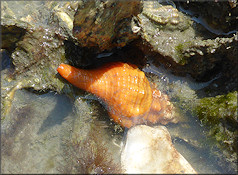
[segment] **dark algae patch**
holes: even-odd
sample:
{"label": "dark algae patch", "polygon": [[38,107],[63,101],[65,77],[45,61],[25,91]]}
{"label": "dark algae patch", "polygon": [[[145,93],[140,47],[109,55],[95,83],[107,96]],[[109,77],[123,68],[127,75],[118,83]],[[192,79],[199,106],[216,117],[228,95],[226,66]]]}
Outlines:
{"label": "dark algae patch", "polygon": [[[229,93],[225,95],[218,95],[214,97],[208,97],[200,99],[199,104],[196,109],[196,112],[202,124],[206,125],[208,128],[207,134],[213,138],[216,142],[216,146],[222,149],[223,153],[226,157],[226,162],[233,162],[226,168],[231,172],[236,169],[237,161],[237,128],[238,124],[237,117],[237,91]],[[224,164],[220,166],[225,166]],[[215,153],[218,154],[220,153]]]}

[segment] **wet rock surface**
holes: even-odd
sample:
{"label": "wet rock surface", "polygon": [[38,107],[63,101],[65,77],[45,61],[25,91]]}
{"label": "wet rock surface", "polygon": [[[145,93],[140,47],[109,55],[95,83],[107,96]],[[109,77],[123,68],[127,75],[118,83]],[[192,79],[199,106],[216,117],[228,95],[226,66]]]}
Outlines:
{"label": "wet rock surface", "polygon": [[134,35],[131,29],[130,25],[132,16],[138,14],[141,9],[141,5],[139,0],[131,1],[125,2],[127,1],[99,1],[93,0],[91,1],[87,1],[83,4],[80,4],[74,17],[74,25],[73,32],[75,37],[77,37],[79,44],[84,47],[92,47],[96,49],[96,51],[100,51],[109,50],[115,47],[123,47],[129,42],[138,37]]}
{"label": "wet rock surface", "polygon": [[[14,66],[14,71],[8,72],[3,76],[6,81],[3,85],[2,98],[2,103],[12,99],[8,98],[8,93],[14,93],[15,89],[26,88],[33,88],[37,90],[45,91],[51,89],[61,89],[63,85],[55,75],[57,73],[56,70],[59,63],[65,60],[64,53],[63,41],[58,39],[58,38],[54,33],[43,28],[40,28],[35,30],[32,29],[32,33],[28,32],[23,37],[21,41],[16,44],[16,48],[11,54],[12,62]],[[6,105],[1,105],[3,109]],[[8,84],[8,87],[3,87]],[[9,78],[7,80],[5,76]]]}
{"label": "wet rock surface", "polygon": [[[73,10],[75,3],[70,3],[72,8],[68,8],[69,4],[64,2],[55,4],[42,2],[17,2],[17,5],[29,13],[20,12],[14,8],[16,4],[4,1],[1,6],[2,12],[1,21],[1,25],[3,28],[3,46],[2,48],[6,50],[11,59],[12,65],[10,71],[1,72],[4,80],[1,99],[2,104],[1,109],[4,111],[8,111],[4,108],[8,108],[12,99],[16,89],[27,88],[32,88],[35,90],[41,91],[54,90],[59,91],[63,89],[63,84],[56,75],[57,73],[56,69],[60,63],[65,61],[65,53],[64,40],[72,40],[72,27],[70,30],[70,14]],[[66,14],[64,15],[56,15],[60,12]],[[67,12],[69,15],[66,21],[65,18]],[[73,23],[71,19],[71,28]],[[33,10],[34,6],[37,10]],[[62,23],[65,21],[68,23]],[[68,26],[68,30],[64,30],[67,28]],[[4,86],[8,84],[8,86]]]}
{"label": "wet rock surface", "polygon": [[238,15],[237,1],[235,0],[227,0],[229,1],[215,2],[209,1],[205,2],[201,2],[197,1],[188,3],[184,2],[175,2],[177,5],[178,9],[184,12],[190,16],[197,22],[203,24],[209,31],[218,35],[227,35],[233,33],[238,29],[236,23],[237,25],[237,20],[236,16]]}
{"label": "wet rock surface", "polygon": [[[170,5],[162,5],[156,1],[144,1],[142,14],[141,13],[134,18],[132,25],[133,31],[139,35],[144,39],[144,43],[138,45],[145,53],[154,56],[154,60],[165,65],[169,69],[170,69],[175,73],[179,75],[183,75],[189,74],[194,78],[200,81],[206,81],[210,79],[218,72],[217,70],[220,63],[232,60],[236,60],[237,50],[237,34],[233,30],[229,37],[210,34],[206,34],[210,32],[205,32],[202,26],[198,24],[187,15],[179,11]],[[234,18],[232,21],[227,21],[234,24]]]}
{"label": "wet rock surface", "polygon": [[[120,159],[117,158],[120,154],[120,146],[119,146],[122,135],[112,130],[112,126],[108,126],[109,119],[105,111],[100,112],[96,112],[97,105],[89,105],[85,100],[78,96],[78,97],[74,102],[74,112],[77,116],[74,120],[72,126],[71,136],[67,138],[63,141],[62,147],[63,153],[63,160],[59,169],[60,173],[93,174],[109,174],[122,173],[123,171],[120,164]],[[93,104],[94,100],[91,100]]]}
{"label": "wet rock surface", "polygon": [[[114,132],[110,126],[113,126],[106,115],[106,111],[99,113],[97,111],[95,105],[89,105],[85,99],[79,97],[74,102],[69,98],[63,95],[57,95],[53,92],[40,95],[22,89],[16,91],[9,115],[2,121],[1,128],[1,160],[2,162],[1,173],[58,173],[56,174],[82,173],[86,174],[95,173],[106,174],[123,172],[120,165],[120,160],[118,156],[120,152],[120,141],[122,136],[119,131]],[[107,118],[106,123],[104,118]]]}
{"label": "wet rock surface", "polygon": [[134,19],[132,26],[134,32],[139,34],[148,44],[154,51],[159,53],[164,56],[172,58],[172,60],[176,62],[181,62],[177,55],[175,48],[175,46],[182,42],[185,42],[189,40],[194,37],[194,32],[191,27],[192,21],[176,9],[170,5],[163,6],[159,2],[155,1],[144,1],[143,6],[143,12],[138,15]]}
{"label": "wet rock surface", "polygon": [[61,155],[61,145],[64,139],[69,137],[69,132],[72,127],[73,116],[72,109],[72,105],[67,97],[61,96],[56,97],[53,93],[41,95],[40,98],[35,93],[28,93],[23,89],[16,91],[9,115],[3,120],[1,122],[1,173],[24,173],[58,173],[57,167],[59,166],[63,159]]}

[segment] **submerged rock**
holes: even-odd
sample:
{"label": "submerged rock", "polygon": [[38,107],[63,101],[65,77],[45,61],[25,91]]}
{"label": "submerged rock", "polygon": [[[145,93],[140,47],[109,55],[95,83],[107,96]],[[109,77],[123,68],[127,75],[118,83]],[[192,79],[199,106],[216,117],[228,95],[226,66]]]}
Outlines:
{"label": "submerged rock", "polygon": [[108,125],[103,121],[100,120],[99,114],[94,112],[95,106],[89,107],[90,106],[87,101],[82,100],[81,98],[77,98],[74,103],[75,111],[77,116],[74,121],[71,134],[64,142],[63,147],[64,152],[63,157],[62,166],[59,167],[61,173],[68,174],[115,174],[123,172],[120,165],[120,159],[118,159],[120,152],[120,147],[114,143],[117,136],[112,137],[112,130],[108,130]]}
{"label": "submerged rock", "polygon": [[2,93],[2,103],[4,103],[1,107],[6,109],[10,107],[6,105],[11,103],[7,102],[12,100],[14,93],[15,89],[28,88],[33,88],[37,90],[45,91],[50,89],[59,91],[63,88],[64,84],[56,77],[57,71],[56,70],[59,64],[65,60],[64,54],[64,50],[63,41],[59,39],[55,33],[43,28],[33,29],[23,36],[21,41],[16,44],[16,49],[12,52],[11,56],[14,67],[14,72],[12,73],[2,72],[2,76],[4,73],[4,81]]}
{"label": "submerged rock", "polygon": [[73,125],[72,124],[73,117],[72,112],[72,105],[69,99],[64,96],[57,96],[52,92],[41,95],[35,94],[23,89],[16,91],[9,115],[3,120],[1,120],[1,173],[6,174],[28,174],[26,173],[35,174],[42,173],[46,174],[50,173],[54,173],[58,174],[59,172],[57,168],[62,161],[63,150],[61,148],[62,141],[66,138],[68,138]]}
{"label": "submerged rock", "polygon": [[[220,95],[213,97],[201,98],[199,104],[196,109],[197,114],[202,124],[208,127],[207,135],[212,137],[216,142],[216,146],[222,150],[223,154],[219,154],[216,150],[212,150],[213,154],[215,154],[222,163],[219,163],[221,167],[228,170],[228,172],[232,172],[236,171],[237,165],[236,167],[237,161],[237,140],[238,132],[237,105],[237,90],[226,95]],[[224,164],[223,160],[224,156],[228,164]]]}
{"label": "submerged rock", "polygon": [[196,174],[196,172],[183,156],[175,149],[172,143],[170,135],[166,127],[162,126],[158,126],[154,128],[147,126],[143,125],[139,125],[132,128],[128,131],[127,136],[126,142],[122,152],[121,159],[122,168],[124,168],[127,173],[145,173],[154,174],[152,173],[161,174],[176,174],[181,173]]}
{"label": "submerged rock", "polygon": [[[15,90],[23,88],[33,88],[34,90],[43,91],[52,90],[60,92],[63,88],[67,89],[63,82],[56,76],[57,72],[56,70],[59,64],[65,61],[65,52],[64,41],[73,39],[72,33],[73,15],[75,3],[65,2],[54,3],[46,2],[17,2],[17,4],[5,1],[1,6],[2,13],[1,18],[1,26],[3,29],[3,43],[2,48],[7,50],[13,66],[12,65],[11,71],[6,70],[1,72],[3,77],[1,103],[2,114],[6,114],[10,106]],[[18,10],[19,6],[23,11]]]}
{"label": "submerged rock", "polygon": [[[134,17],[132,23],[133,32],[141,36],[144,42],[138,45],[145,54],[149,55],[153,55],[153,58],[157,64],[164,64],[166,68],[170,69],[175,73],[179,75],[184,75],[189,74],[194,78],[200,81],[206,81],[212,78],[219,68],[221,62],[230,62],[230,60],[235,60],[237,55],[237,35],[233,30],[234,36],[230,35],[225,37],[214,34],[204,29],[204,27],[192,20],[190,16],[182,13],[172,6],[170,5],[163,5],[156,1],[143,1],[143,12]],[[210,11],[214,11],[211,8]]]}
{"label": "submerged rock", "polygon": [[77,37],[79,44],[84,47],[92,47],[96,48],[96,50],[100,51],[109,50],[115,47],[123,47],[129,42],[138,37],[137,35],[133,34],[132,30],[130,25],[132,16],[138,14],[141,9],[141,5],[139,0],[131,1],[118,1],[114,0],[106,1],[102,1],[90,0],[92,1],[87,1],[83,4],[79,5],[79,6],[74,18],[74,23],[73,32],[75,37]]}

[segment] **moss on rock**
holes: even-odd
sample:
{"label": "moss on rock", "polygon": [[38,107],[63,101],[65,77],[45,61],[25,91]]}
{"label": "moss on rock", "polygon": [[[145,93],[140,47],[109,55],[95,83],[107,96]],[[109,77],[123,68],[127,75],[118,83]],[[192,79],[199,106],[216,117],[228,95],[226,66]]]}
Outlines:
{"label": "moss on rock", "polygon": [[228,167],[228,169],[236,169],[237,151],[237,133],[238,135],[237,128],[238,124],[237,115],[237,91],[229,93],[225,95],[218,95],[214,97],[208,97],[200,99],[200,101],[196,109],[197,114],[202,124],[206,125],[209,128],[207,134],[212,137],[216,141],[216,145],[221,149],[226,158],[226,162],[232,162],[231,167]]}

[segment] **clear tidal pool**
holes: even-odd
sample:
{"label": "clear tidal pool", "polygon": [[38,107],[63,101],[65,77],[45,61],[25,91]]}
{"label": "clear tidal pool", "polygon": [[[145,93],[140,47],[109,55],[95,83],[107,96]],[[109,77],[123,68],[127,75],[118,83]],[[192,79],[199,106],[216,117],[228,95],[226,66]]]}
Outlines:
{"label": "clear tidal pool", "polygon": [[[96,98],[87,98],[93,96],[86,93],[76,99],[81,107],[76,109],[73,101],[66,96],[52,92],[42,94],[38,94],[25,89],[20,89],[15,92],[9,114],[1,122],[1,173],[82,173],[93,172],[93,169],[86,169],[89,164],[93,164],[91,161],[98,156],[105,156],[104,162],[109,168],[117,170],[120,165],[120,153],[122,144],[126,135],[126,129],[124,132],[120,127],[116,127],[110,119],[104,107],[100,104]],[[210,140],[205,134],[206,129],[199,121],[196,116],[192,115],[190,108],[197,99],[196,91],[209,85],[211,81],[203,83],[198,83],[189,77],[180,77],[172,75],[162,67],[157,68],[149,61],[149,66],[142,69],[152,81],[157,84],[160,90],[168,95],[185,121],[177,124],[170,124],[166,126],[171,134],[172,140],[176,148],[185,158],[199,174],[203,173],[210,174],[224,174],[228,173],[219,166],[216,159],[209,150]],[[21,4],[19,0],[16,6],[16,2],[9,2],[8,5],[16,10],[18,16],[23,17],[30,12],[22,10],[28,2]],[[34,1],[28,10],[33,11],[44,6],[44,1]],[[178,103],[177,99],[178,95],[183,95],[183,101]],[[7,69],[10,64],[9,60],[5,60],[4,65]],[[84,141],[80,144],[77,144],[77,137]],[[47,19],[43,19],[40,24],[48,22]],[[88,148],[96,148],[92,151]],[[96,172],[102,172],[101,169]],[[221,150],[216,151],[221,152]]]}
{"label": "clear tidal pool", "polygon": [[[62,173],[66,171],[63,167],[67,165],[71,161],[76,161],[72,155],[65,155],[65,149],[67,149],[67,141],[72,139],[75,128],[78,121],[80,112],[74,109],[73,103],[67,96],[50,92],[43,94],[37,94],[25,89],[16,90],[12,103],[10,113],[4,120],[1,126],[2,162],[1,167],[2,173]],[[187,122],[182,122],[178,124],[170,124],[166,126],[170,133],[174,144],[176,148],[187,160],[198,173],[227,173],[218,166],[215,158],[209,152],[209,148],[199,149],[195,146],[201,144],[198,142],[209,142],[204,133],[205,128],[197,121],[196,116],[192,116],[189,110],[181,113]],[[112,123],[103,106],[98,105],[97,100],[88,99],[82,96],[81,103],[89,105],[93,108],[86,112],[90,124],[91,117],[97,122],[102,123],[94,134],[101,138],[101,142],[106,143],[107,147],[110,151],[113,160],[119,167],[121,145],[126,133],[122,131],[118,132],[107,126],[107,122]],[[142,70],[145,72],[150,72],[156,75],[159,86],[158,87],[169,95],[171,99],[183,90],[188,100],[183,103],[188,103],[195,100],[194,89],[199,89],[209,84],[209,82],[205,83],[195,83],[190,78],[178,77],[171,74],[162,68],[157,68],[151,64]],[[88,128],[81,127],[79,137],[82,137],[82,133],[87,132]],[[169,84],[175,84],[173,92],[169,91]],[[84,144],[91,144],[92,140],[88,139]],[[82,154],[84,147],[79,152],[74,154]],[[96,104],[96,108],[92,107]],[[78,170],[80,174],[80,167]]]}

